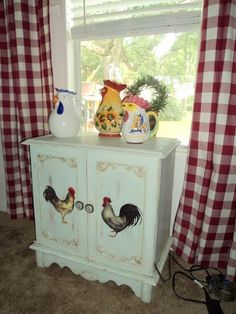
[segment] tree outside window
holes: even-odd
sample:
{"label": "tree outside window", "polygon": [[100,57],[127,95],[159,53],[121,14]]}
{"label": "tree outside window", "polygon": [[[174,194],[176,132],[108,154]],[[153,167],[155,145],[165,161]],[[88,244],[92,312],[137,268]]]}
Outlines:
{"label": "tree outside window", "polygon": [[[130,37],[91,41],[85,41],[81,42],[81,48],[82,62],[81,73],[83,85],[82,96],[87,105],[89,111],[90,123],[89,129],[93,128],[93,112],[95,112],[100,99],[99,90],[103,83],[103,79],[110,79],[130,85],[138,78],[147,75],[153,76],[164,82],[168,86],[169,92],[168,104],[163,111],[159,114],[160,126],[157,136],[178,137],[182,140],[182,144],[188,144],[194,96],[194,87],[197,63],[199,36],[199,32],[185,32],[183,33],[171,33],[158,35]],[[91,91],[85,91],[85,86],[93,86]]]}

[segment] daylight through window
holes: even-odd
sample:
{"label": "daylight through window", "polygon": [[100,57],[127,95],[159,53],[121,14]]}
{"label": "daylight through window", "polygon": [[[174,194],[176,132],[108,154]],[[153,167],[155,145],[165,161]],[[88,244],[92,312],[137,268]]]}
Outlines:
{"label": "daylight through window", "polygon": [[[110,12],[104,4],[105,0],[92,0],[91,12],[86,17],[86,10],[83,11],[84,17],[79,20],[79,13],[74,19],[75,25],[72,29],[72,36],[77,44],[77,49],[75,58],[78,62],[77,81],[78,87],[81,91],[82,101],[86,105],[87,119],[86,130],[97,132],[94,127],[93,118],[101,99],[100,90],[103,85],[103,80],[108,79],[129,85],[139,78],[150,75],[165,83],[168,89],[169,94],[167,106],[159,113],[159,124],[158,137],[177,137],[183,145],[188,145],[191,123],[195,83],[200,35],[200,21],[201,1],[196,0],[190,1],[160,1],[161,5],[157,5],[155,1],[139,1],[140,8],[127,6],[124,10],[118,5],[126,3],[131,5],[131,1],[111,1],[106,5],[111,5]],[[155,12],[149,8],[155,4],[156,13],[149,16],[136,17],[126,13],[132,12]],[[94,15],[94,5],[107,11]],[[111,21],[110,16],[115,16],[113,10],[119,10],[119,14]],[[145,97],[153,92],[147,89]],[[98,20],[99,15],[108,19]],[[145,4],[145,9],[140,5]],[[73,0],[74,3],[81,2]]]}

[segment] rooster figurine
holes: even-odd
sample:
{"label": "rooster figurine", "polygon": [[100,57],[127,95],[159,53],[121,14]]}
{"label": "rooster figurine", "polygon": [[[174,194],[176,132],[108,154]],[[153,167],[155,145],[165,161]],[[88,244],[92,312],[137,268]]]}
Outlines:
{"label": "rooster figurine", "polygon": [[62,218],[62,223],[67,223],[64,218],[65,218],[65,216],[73,211],[74,205],[75,194],[75,190],[71,187],[68,188],[68,192],[65,199],[64,200],[60,200],[57,196],[55,190],[50,186],[46,186],[45,191],[44,189],[43,195],[46,201],[50,201],[50,202],[59,213],[61,214]]}
{"label": "rooster figurine", "polygon": [[115,216],[113,209],[110,203],[111,203],[111,199],[108,197],[104,197],[102,207],[103,205],[102,216],[102,217],[104,221],[112,230],[112,234],[111,236],[115,237],[117,233],[120,232],[129,226],[135,226],[138,222],[142,220],[141,213],[137,206],[133,204],[126,204],[121,207],[120,210],[119,216]]}
{"label": "rooster figurine", "polygon": [[108,80],[104,80],[104,86],[101,90],[101,94],[102,98],[101,102],[96,112],[94,119],[94,123],[96,128],[99,132],[99,136],[106,137],[119,137],[120,135],[123,116],[123,110],[121,107],[121,103],[120,92],[126,88],[127,84],[120,84],[114,81]]}

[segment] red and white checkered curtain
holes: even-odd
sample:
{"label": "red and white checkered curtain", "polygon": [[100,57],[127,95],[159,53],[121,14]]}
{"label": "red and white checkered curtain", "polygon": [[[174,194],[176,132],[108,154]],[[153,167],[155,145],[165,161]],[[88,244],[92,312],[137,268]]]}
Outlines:
{"label": "red and white checkered curtain", "polygon": [[21,144],[23,140],[29,138],[45,134],[48,132],[48,115],[51,109],[53,93],[50,45],[49,18],[49,0],[43,0],[29,1],[27,0],[9,0],[5,1],[0,1],[0,35],[1,40],[0,71],[0,124],[6,175],[7,199],[7,209],[12,218],[25,217],[33,220],[33,209],[28,147]]}
{"label": "red and white checkered curtain", "polygon": [[232,281],[236,281],[236,1],[231,1],[212,0],[204,2],[202,26],[202,32],[193,116],[191,139],[189,148],[184,187],[176,217],[173,236],[173,250],[188,263],[196,263],[201,265],[226,269],[227,278]]}

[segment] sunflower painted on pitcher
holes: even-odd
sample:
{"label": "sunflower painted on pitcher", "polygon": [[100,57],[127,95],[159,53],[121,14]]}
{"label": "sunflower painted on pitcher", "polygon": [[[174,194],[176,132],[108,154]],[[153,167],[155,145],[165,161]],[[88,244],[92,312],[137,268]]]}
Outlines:
{"label": "sunflower painted on pitcher", "polygon": [[115,137],[119,137],[120,135],[123,117],[123,111],[121,107],[121,103],[120,92],[126,88],[127,84],[120,84],[116,82],[108,80],[104,80],[104,86],[101,91],[102,99],[94,118],[95,127],[99,132],[99,136],[107,137],[111,136]]}

